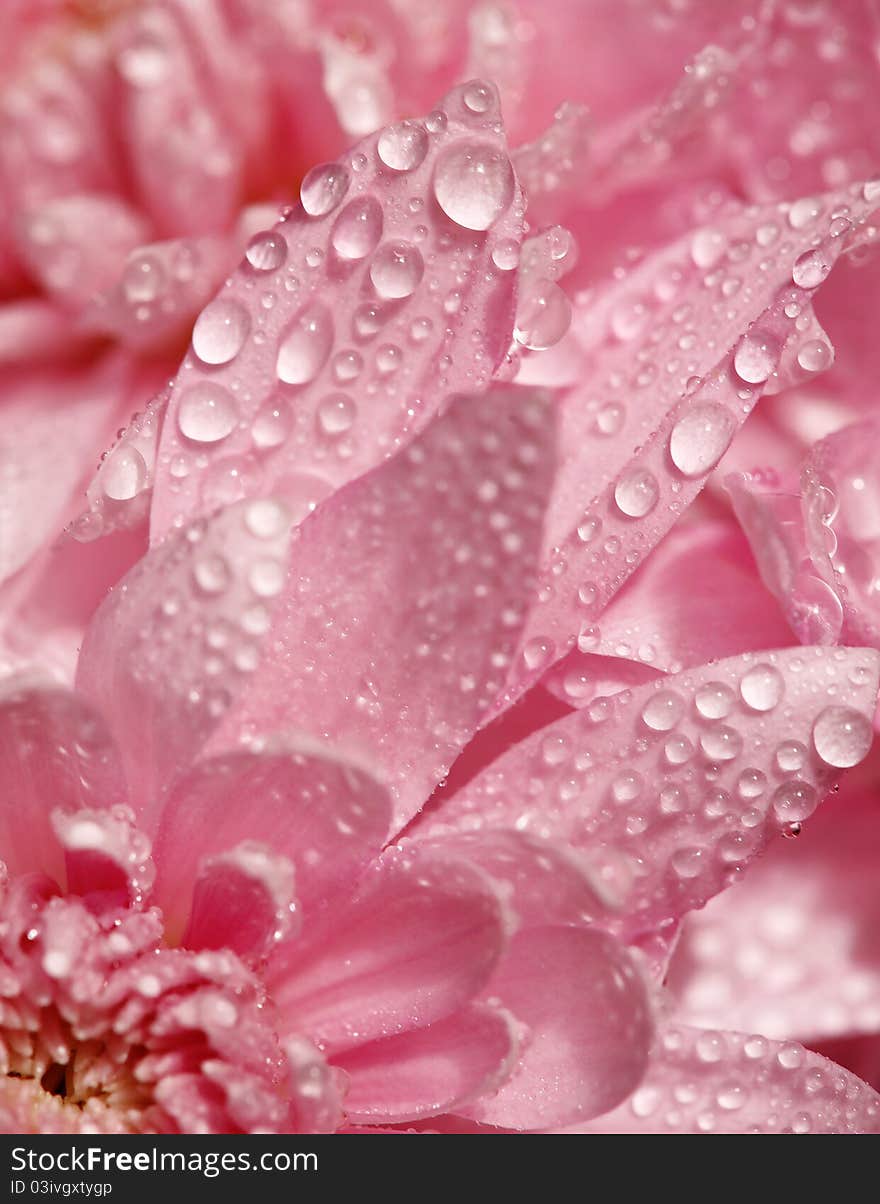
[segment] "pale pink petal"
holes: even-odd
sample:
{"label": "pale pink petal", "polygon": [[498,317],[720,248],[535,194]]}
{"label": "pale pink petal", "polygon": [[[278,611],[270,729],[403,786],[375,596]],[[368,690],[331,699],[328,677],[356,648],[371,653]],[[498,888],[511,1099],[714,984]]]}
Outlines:
{"label": "pale pink petal", "polygon": [[348,904],[337,904],[309,925],[299,940],[288,942],[271,958],[265,979],[278,1010],[282,1033],[289,1030],[306,1031],[331,1055],[375,1040],[429,1025],[462,1007],[485,985],[503,949],[505,936],[500,900],[490,881],[465,862],[410,850],[388,852],[371,870]]}
{"label": "pale pink petal", "polygon": [[[797,841],[774,846],[731,891],[720,894],[707,908],[686,918],[669,970],[668,984],[677,1001],[675,1014],[683,1023],[760,1032],[771,1038],[816,1041],[880,1030],[880,895],[877,890],[877,867],[880,856],[880,832],[876,804],[865,783],[845,781],[842,794],[825,804]],[[876,772],[876,757],[862,769]]]}
{"label": "pale pink petal", "polygon": [[141,560],[109,594],[88,626],[77,670],[77,688],[106,714],[121,750],[129,780],[137,785],[139,814],[148,831],[153,825],[163,789],[195,760],[203,744],[235,697],[242,691],[259,663],[260,638],[268,629],[274,599],[283,587],[288,550],[290,514],[283,504],[270,498],[236,504],[171,536]]}
{"label": "pale pink petal", "polygon": [[639,1082],[647,1064],[653,1032],[653,1024],[644,983],[625,949],[606,934],[579,927],[533,927],[516,935],[484,993],[489,1000],[497,1000],[526,1026],[523,1048],[511,1077],[492,1098],[484,1098],[460,1111],[476,1120],[505,1128],[532,1129],[572,1123],[608,1110],[628,1095]]}
{"label": "pale pink petal", "polygon": [[[67,516],[74,489],[106,443],[115,421],[117,399],[128,394],[130,362],[112,354],[85,368],[53,369],[29,368],[6,374],[2,386],[3,417],[0,439],[0,581],[14,573],[52,537],[59,534]],[[57,405],[62,394],[64,406]],[[20,521],[26,513],[28,522]]]}
{"label": "pale pink petal", "polygon": [[0,761],[5,789],[0,812],[0,856],[12,875],[41,870],[63,883],[63,852],[49,817],[55,809],[68,814],[84,808],[104,808],[127,801],[127,790],[117,753],[103,720],[84,700],[62,689],[13,681],[5,681],[0,698]]}
{"label": "pale pink petal", "polygon": [[417,842],[420,848],[461,857],[482,870],[496,882],[519,925],[526,927],[553,924],[587,924],[607,915],[615,900],[606,893],[600,874],[595,872],[589,860],[561,846],[528,833],[499,828],[464,832],[427,842]]}
{"label": "pale pink petal", "polygon": [[848,1071],[796,1044],[772,1042],[762,1036],[670,1026],[662,1032],[644,1080],[630,1098],[614,1111],[572,1131],[595,1133],[843,1134],[880,1132],[880,1096]]}
{"label": "pale pink petal", "polygon": [[617,678],[621,686],[640,684],[662,672],[673,672],[753,649],[783,647],[792,637],[784,617],[758,579],[747,544],[733,523],[702,517],[698,522],[681,521],[666,537],[601,613],[593,608],[590,589],[584,589],[582,602],[585,620],[595,620],[580,633],[577,647],[548,676],[544,684],[573,707],[585,707],[595,695],[611,693]]}
{"label": "pale pink petal", "polygon": [[[697,495],[738,428],[778,369],[786,344],[798,345],[801,337],[796,321],[839,254],[861,236],[859,229],[875,206],[855,187],[810,203],[747,209],[733,207],[713,225],[648,258],[634,270],[596,295],[587,295],[577,309],[574,328],[584,347],[584,379],[562,401],[562,460],[547,525],[542,579],[511,679],[513,693],[519,691],[574,645],[585,622],[578,592],[587,589],[595,607],[602,608]],[[850,217],[834,216],[845,205]]]}
{"label": "pale pink petal", "polygon": [[72,331],[70,317],[61,307],[41,298],[23,298],[0,304],[0,363],[5,367],[33,362],[48,363],[76,357],[88,342],[88,336]]}
{"label": "pale pink petal", "polygon": [[632,934],[646,932],[704,903],[732,880],[774,834],[801,826],[843,767],[855,764],[867,754],[877,694],[878,656],[870,649],[795,648],[732,658],[593,702],[586,710],[561,719],[512,749],[417,826],[426,835],[483,826],[513,826],[609,857],[608,873],[616,868],[625,901],[624,928]]}
{"label": "pale pink petal", "polygon": [[111,286],[120,275],[129,253],[147,238],[148,226],[144,219],[128,204],[116,197],[96,194],[75,193],[49,202],[28,211],[18,224],[18,253],[38,283],[59,302],[76,310],[90,302],[94,295]]}
{"label": "pale pink petal", "polygon": [[[291,477],[317,477],[325,493],[364,472],[408,442],[455,392],[480,393],[505,358],[511,338],[515,272],[496,266],[491,253],[500,244],[518,247],[522,226],[522,203],[507,154],[495,94],[490,88],[468,107],[468,84],[446,96],[436,115],[370,136],[335,163],[314,168],[303,182],[303,203],[270,230],[254,237],[243,263],[195,322],[192,347],[175,382],[163,436],[152,520],[153,537],[158,539],[178,516],[200,514],[218,504],[218,479],[232,463],[266,493]],[[213,426],[198,420],[207,399],[229,419]]]}
{"label": "pale pink petal", "polygon": [[801,473],[802,503],[806,543],[817,574],[831,582],[842,605],[845,640],[880,647],[880,607],[877,600],[877,579],[880,572],[880,479],[876,451],[880,437],[880,420],[869,419],[847,427],[816,444],[809,454]]}
{"label": "pale pink petal", "polygon": [[212,83],[205,77],[203,40],[186,34],[180,6],[152,6],[132,11],[115,32],[117,40],[119,120],[131,170],[144,207],[149,211],[161,236],[221,232],[229,223],[241,200],[242,149],[239,138],[217,102]]}
{"label": "pale pink petal", "polygon": [[163,909],[168,930],[179,934],[187,917],[193,885],[203,861],[232,850],[244,840],[260,841],[291,860],[295,868],[295,893],[308,919],[324,900],[356,881],[369,859],[378,853],[388,833],[391,806],[386,791],[362,770],[334,756],[333,750],[293,743],[258,754],[244,752],[205,761],[176,783],[160,818],[153,854],[159,871],[155,895]]}
{"label": "pale pink petal", "polygon": [[350,1077],[343,1107],[349,1122],[359,1124],[390,1124],[415,1120],[447,1111],[494,1091],[510,1071],[517,1051],[511,1019],[498,1009],[478,1004],[463,1009],[426,1027],[360,1046],[334,1058],[334,1064],[342,1068]]}
{"label": "pale pink petal", "polygon": [[334,744],[369,765],[395,796],[397,821],[402,824],[412,816],[485,717],[503,681],[504,668],[514,648],[540,534],[544,503],[551,484],[554,429],[546,400],[512,388],[461,399],[404,454],[329,499],[305,522],[293,547],[290,576],[294,588],[283,598],[271,636],[275,650],[214,743],[228,748],[243,732],[300,731]]}
{"label": "pale pink petal", "polygon": [[19,75],[6,86],[0,99],[0,172],[9,195],[11,212],[19,215],[42,203],[78,192],[114,192],[118,185],[115,158],[110,147],[110,134],[102,111],[105,68],[87,34],[67,28],[64,33],[65,54],[58,55],[57,30],[41,53],[30,55]]}
{"label": "pale pink petal", "polygon": [[115,276],[105,282],[104,291],[91,298],[91,305],[82,318],[82,328],[100,335],[108,335],[144,352],[155,354],[165,351],[178,358],[189,335],[196,315],[209,299],[240,254],[240,249],[227,239],[218,237],[172,239],[138,246],[119,264]]}

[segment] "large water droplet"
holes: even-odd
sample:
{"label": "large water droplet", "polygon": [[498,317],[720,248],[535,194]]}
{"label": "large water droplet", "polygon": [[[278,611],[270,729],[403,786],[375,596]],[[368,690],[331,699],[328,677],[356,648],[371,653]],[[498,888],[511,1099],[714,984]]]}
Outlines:
{"label": "large water droplet", "polygon": [[309,172],[301,183],[300,196],[305,213],[315,217],[322,216],[330,212],[341,202],[349,187],[350,177],[347,169],[337,163],[318,165]]}
{"label": "large water droplet", "polygon": [[394,171],[405,172],[413,170],[423,162],[428,150],[428,134],[419,123],[412,121],[402,121],[383,130],[379,136],[377,144],[377,151],[381,162]]}
{"label": "large water droplet", "polygon": [[780,349],[779,340],[771,333],[754,327],[741,340],[734,355],[734,368],[740,379],[747,383],[753,384],[764,383],[776,368],[779,361]]}
{"label": "large water droplet", "polygon": [[101,467],[100,482],[105,496],[112,500],[119,501],[131,500],[144,489],[147,479],[147,467],[143,457],[136,448],[124,445],[119,445],[109,453]]}
{"label": "large water droplet", "polygon": [[251,435],[256,446],[260,448],[271,448],[283,443],[292,429],[293,423],[293,414],[285,401],[278,399],[271,399],[262,406],[254,417],[251,429]]}
{"label": "large water droplet", "polygon": [[246,258],[251,267],[260,272],[268,272],[276,270],[284,264],[287,253],[287,243],[281,234],[273,231],[258,232],[250,241],[246,251]]}
{"label": "large water droplet", "polygon": [[250,318],[244,306],[235,300],[221,298],[210,303],[201,313],[195,323],[192,338],[193,351],[203,363],[218,365],[227,363],[239,353],[247,337],[250,327]]}
{"label": "large water droplet", "polygon": [[784,680],[781,673],[772,665],[764,663],[752,667],[740,680],[740,693],[747,706],[756,711],[765,712],[773,709],[781,699],[784,688]]}
{"label": "large water droplet", "polygon": [[683,701],[680,695],[670,690],[661,690],[652,696],[645,704],[642,710],[642,718],[646,726],[656,731],[669,731],[676,725],[683,711]]}
{"label": "large water droplet", "polygon": [[729,714],[735,700],[734,691],[722,682],[711,682],[705,684],[698,689],[695,695],[695,705],[698,712],[702,717],[711,721],[723,718]]}
{"label": "large water droplet", "polygon": [[195,442],[214,443],[226,437],[235,429],[239,415],[233,395],[227,388],[215,382],[205,381],[195,383],[184,390],[181,396],[177,418],[179,429],[185,437]]}
{"label": "large water droplet", "polygon": [[382,245],[376,254],[370,267],[370,276],[377,293],[385,299],[400,299],[412,295],[421,280],[424,270],[424,266],[421,254],[415,246],[402,239]]}
{"label": "large water droplet", "polygon": [[322,400],[317,409],[317,419],[321,431],[327,435],[334,436],[344,433],[351,428],[355,420],[357,411],[354,401],[347,395],[342,393],[337,393],[329,396]]}
{"label": "large water droplet", "polygon": [[824,709],[816,719],[812,731],[813,743],[817,753],[826,764],[839,768],[850,768],[862,761],[870,749],[873,734],[870,720],[854,709],[841,706],[832,706]]}
{"label": "large water droplet", "polygon": [[521,296],[517,310],[514,337],[518,343],[531,350],[544,350],[558,343],[570,326],[572,317],[570,304],[566,295],[556,283],[548,279],[539,279],[530,285]]}
{"label": "large water droplet", "polygon": [[318,301],[313,301],[301,310],[286,332],[279,347],[276,365],[277,376],[286,383],[297,385],[307,383],[314,379],[326,362],[332,347],[334,334],[332,317],[326,306]]}
{"label": "large water droplet", "polygon": [[122,286],[126,299],[133,304],[144,304],[154,301],[164,288],[166,276],[164,268],[158,257],[147,252],[138,252],[131,257],[126,264],[122,274]]}
{"label": "large water droplet", "polygon": [[702,403],[694,406],[676,422],[671,432],[669,448],[673,464],[685,477],[697,477],[709,472],[718,462],[728,447],[735,431],[736,425],[733,415],[726,407],[717,403]]}
{"label": "large water droplet", "polygon": [[795,262],[792,272],[793,282],[798,286],[804,288],[814,288],[824,281],[831,269],[821,249],[813,249],[802,254]]}
{"label": "large water droplet", "polygon": [[818,801],[816,790],[809,784],[797,779],[793,779],[782,784],[774,793],[772,800],[772,809],[777,818],[784,823],[798,823],[808,818],[816,808]]}
{"label": "large water droplet", "polygon": [[833,359],[833,349],[827,341],[818,339],[813,339],[802,344],[797,353],[797,362],[802,369],[809,372],[821,372],[829,367]]}
{"label": "large water droplet", "polygon": [[442,210],[457,224],[467,229],[479,231],[488,229],[510,203],[514,194],[514,179],[513,170],[507,155],[488,142],[480,141],[455,142],[442,153],[435,169],[433,185],[435,196]]}
{"label": "large water droplet", "polygon": [[635,468],[623,474],[617,481],[614,491],[614,500],[619,510],[628,517],[642,518],[652,511],[658,501],[659,489],[655,476],[649,471],[641,468]]}
{"label": "large water droplet", "polygon": [[338,216],[331,232],[331,244],[338,255],[345,260],[359,260],[371,253],[378,243],[381,236],[383,225],[383,216],[381,206],[372,196],[363,196],[350,201]]}

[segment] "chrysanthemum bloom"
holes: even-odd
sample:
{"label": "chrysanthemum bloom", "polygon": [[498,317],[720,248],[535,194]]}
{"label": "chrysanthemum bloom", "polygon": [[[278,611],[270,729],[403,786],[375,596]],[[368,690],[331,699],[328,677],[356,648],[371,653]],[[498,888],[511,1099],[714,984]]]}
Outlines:
{"label": "chrysanthemum bloom", "polygon": [[[773,975],[773,945],[739,943],[737,894],[721,897],[673,948],[681,920],[735,881],[773,835],[797,835],[836,776],[868,754],[878,672],[876,645],[870,424],[831,436],[796,470],[803,444],[858,417],[872,345],[858,319],[841,323],[837,365],[827,336],[811,306],[819,288],[871,289],[878,163],[869,101],[877,89],[865,6],[792,5],[755,17],[707,5],[684,23],[640,5],[599,4],[564,6],[556,35],[564,39],[589,15],[596,45],[623,36],[633,70],[608,76],[558,53],[560,98],[592,99],[600,122],[591,138],[580,107],[565,105],[542,137],[530,117],[547,95],[536,66],[553,39],[526,3],[471,11],[467,56],[455,53],[464,11],[434,26],[405,4],[366,24],[335,10],[166,4],[105,13],[53,75],[45,39],[23,56],[37,71],[10,92],[8,170],[16,262],[53,294],[6,312],[25,358],[59,346],[59,302],[72,314],[78,356],[97,333],[139,351],[141,373],[159,375],[190,317],[216,286],[238,238],[246,257],[197,318],[182,367],[105,458],[73,530],[92,547],[28,560],[57,526],[95,430],[96,371],[115,398],[131,351],[57,370],[51,399],[40,367],[13,379],[9,559],[4,617],[10,661],[34,656],[33,634],[74,640],[96,597],[81,579],[95,565],[106,585],[135,557],[146,516],[153,548],[97,609],[78,662],[76,696],[15,692],[8,706],[8,823],[9,1125],[255,1130],[422,1123],[435,1128],[847,1132],[878,1128],[878,1099],[866,1085],[795,1043],[873,1030],[860,945],[848,940],[847,1007],[788,949],[795,973]],[[295,39],[302,55],[283,72],[327,158],[302,178],[299,207],[248,215],[230,236],[240,203],[290,185],[263,153],[282,118],[275,52]],[[107,153],[77,137],[115,97],[126,169],[107,175]],[[494,85],[473,79],[436,102],[420,88],[479,68],[497,77],[521,147],[510,152]],[[864,892],[826,888],[846,936],[862,931]],[[809,983],[826,1019],[806,1030],[784,981]],[[753,894],[780,951],[792,920],[765,906],[771,859]],[[706,43],[678,84],[656,47]],[[323,119],[331,106],[346,133],[369,135],[348,151]],[[728,493],[758,559],[759,578],[726,502]],[[38,523],[20,521],[31,496],[45,498]],[[221,84],[238,70],[241,104]]]}

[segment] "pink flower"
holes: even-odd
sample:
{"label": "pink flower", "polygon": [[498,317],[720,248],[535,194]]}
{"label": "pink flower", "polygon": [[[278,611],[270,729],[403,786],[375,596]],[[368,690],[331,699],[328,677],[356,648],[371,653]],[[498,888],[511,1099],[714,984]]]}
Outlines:
{"label": "pink flower", "polygon": [[[378,6],[367,18],[329,3],[157,2],[77,13],[48,3],[12,25],[0,106],[3,407],[0,596],[5,683],[0,714],[0,850],[9,870],[0,923],[5,1128],[266,1131],[402,1127],[600,1131],[877,1131],[880,1096],[818,1050],[875,1079],[871,730],[878,685],[876,467],[871,454],[878,184],[876,28],[870,4],[698,5],[679,14],[639,1],[561,3],[553,21],[533,3]],[[860,762],[815,844],[790,845],[842,772]],[[88,464],[126,422],[84,493]],[[78,542],[50,546],[65,523]]]}

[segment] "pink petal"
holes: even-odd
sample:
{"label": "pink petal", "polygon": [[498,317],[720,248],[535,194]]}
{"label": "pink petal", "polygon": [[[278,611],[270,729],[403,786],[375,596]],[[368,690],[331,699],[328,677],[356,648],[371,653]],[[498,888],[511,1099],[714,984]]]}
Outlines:
{"label": "pink petal", "polygon": [[61,307],[41,298],[24,298],[0,304],[0,364],[6,367],[36,362],[44,364],[75,357],[88,341],[88,337],[72,331],[70,317]]}
{"label": "pink petal", "polygon": [[121,750],[129,780],[137,784],[139,816],[148,829],[153,825],[163,790],[177,774],[186,769],[259,662],[260,637],[269,627],[273,599],[283,587],[291,515],[279,501],[265,499],[237,504],[170,537],[138,563],[104,600],[87,629],[77,670],[77,688],[107,715]]}
{"label": "pink petal", "polygon": [[94,295],[113,284],[120,275],[129,253],[147,238],[148,228],[143,218],[124,201],[108,195],[72,194],[49,202],[28,212],[19,224],[18,247],[20,255],[38,282],[58,301],[71,308],[80,308],[90,301]]}
{"label": "pink petal", "polygon": [[493,1092],[511,1069],[516,1049],[510,1018],[496,1009],[478,1004],[463,1009],[424,1028],[389,1037],[353,1049],[333,1059],[350,1077],[344,1107],[350,1124],[386,1124],[407,1122],[436,1114]]}
{"label": "pink petal", "polygon": [[399,825],[411,817],[485,716],[502,682],[503,667],[514,647],[528,583],[524,578],[537,549],[544,501],[551,483],[554,429],[546,402],[523,391],[509,390],[460,400],[406,453],[326,501],[302,528],[293,550],[290,580],[296,585],[284,599],[271,635],[276,653],[253,680],[244,699],[214,743],[228,748],[240,732],[293,729],[334,744],[369,766],[393,791]]}
{"label": "pink petal", "polygon": [[[95,460],[108,438],[115,416],[114,398],[128,391],[129,362],[111,355],[88,367],[63,370],[31,368],[8,374],[2,384],[3,422],[0,437],[0,482],[3,488],[0,503],[0,582],[15,572],[54,535],[60,534],[73,493],[85,469]],[[64,406],[58,406],[58,396],[64,395]],[[27,513],[28,522],[19,521]]]}
{"label": "pink petal", "polygon": [[795,320],[842,250],[859,238],[858,225],[831,215],[846,204],[854,223],[864,222],[874,207],[857,188],[818,199],[814,206],[768,206],[761,210],[735,208],[715,224],[648,258],[620,282],[583,301],[574,323],[584,348],[584,379],[562,402],[561,445],[565,450],[549,515],[539,596],[523,636],[522,654],[510,677],[517,692],[574,644],[585,622],[579,591],[588,590],[592,606],[601,609],[696,496],[778,365],[786,344],[801,339]]}
{"label": "pink petal", "polygon": [[553,924],[587,924],[607,915],[613,901],[606,893],[601,879],[587,860],[561,846],[527,833],[504,829],[485,829],[459,833],[430,842],[418,842],[420,848],[461,857],[482,870],[497,883],[520,926],[533,926]]}
{"label": "pink petal", "polygon": [[295,892],[308,918],[329,897],[356,881],[369,859],[378,854],[389,830],[390,804],[386,791],[366,773],[334,755],[332,751],[291,741],[260,754],[244,752],[205,761],[176,783],[163,810],[153,850],[159,872],[155,895],[163,910],[167,929],[179,933],[187,917],[193,887],[201,862],[232,850],[244,840],[260,841],[291,860],[295,868]]}
{"label": "pink petal", "polygon": [[280,948],[267,966],[266,982],[279,1013],[282,1032],[290,1029],[305,1032],[332,1055],[387,1036],[425,1027],[461,1008],[485,985],[504,946],[504,926],[500,902],[489,880],[464,862],[411,850],[390,852],[377,862],[349,904],[338,904],[306,928],[303,937]]}
{"label": "pink petal", "polygon": [[22,684],[7,680],[0,695],[0,766],[5,793],[0,812],[0,856],[12,875],[42,870],[57,882],[64,882],[64,862],[61,847],[50,818],[54,810],[71,813],[86,808],[104,808],[127,801],[127,790],[115,749],[104,722],[84,700],[61,689]]}
{"label": "pink petal", "polygon": [[239,205],[241,190],[241,145],[206,76],[204,40],[186,35],[179,5],[135,10],[116,30],[120,71],[118,103],[123,138],[138,192],[162,236],[214,233],[226,228]]}
{"label": "pink petal", "polygon": [[806,541],[817,574],[832,583],[842,605],[846,640],[880,647],[880,609],[876,595],[876,582],[880,561],[880,478],[875,450],[880,437],[880,420],[871,419],[849,426],[814,445],[801,473],[803,515]]}
{"label": "pink petal", "polygon": [[[314,168],[304,182],[305,205],[252,241],[247,257],[195,324],[192,347],[175,382],[160,451],[160,468],[152,519],[154,539],[160,537],[179,516],[201,513],[215,505],[220,466],[235,463],[267,493],[286,478],[307,475],[320,479],[324,494],[365,472],[413,438],[452,394],[484,390],[509,349],[515,273],[495,267],[491,252],[501,243],[519,246],[523,208],[507,156],[494,93],[486,92],[488,108],[479,113],[468,108],[466,86],[451,93],[441,104],[445,116],[425,119],[433,132],[417,121],[370,136],[335,164]],[[231,416],[223,432],[199,422],[194,400],[209,393]]]}
{"label": "pink petal", "polygon": [[616,867],[625,896],[626,931],[647,931],[703,904],[732,880],[774,834],[798,826],[810,815],[843,766],[854,764],[867,754],[876,699],[880,658],[870,649],[796,648],[732,658],[593,702],[587,710],[563,718],[513,748],[417,827],[424,836],[482,826],[515,826],[610,858],[608,873]]}
{"label": "pink petal", "polygon": [[754,649],[780,647],[790,640],[789,627],[755,574],[747,545],[733,523],[702,518],[699,523],[683,520],[668,535],[602,612],[590,614],[591,593],[584,590],[584,616],[597,621],[580,633],[579,644],[548,677],[545,684],[573,707],[585,707],[595,695],[611,692],[618,674],[621,684],[640,684],[661,672],[672,672]]}
{"label": "pink petal", "polygon": [[662,1033],[644,1081],[625,1104],[587,1126],[579,1126],[574,1132],[609,1133],[765,1133],[769,1134],[880,1133],[880,1097],[870,1087],[840,1067],[794,1043],[777,1043],[760,1036],[670,1026]]}
{"label": "pink petal", "polygon": [[[865,794],[865,786],[849,778],[841,795],[823,806],[797,841],[773,846],[741,882],[686,919],[670,966],[668,984],[677,1001],[676,1018],[691,1025],[757,1031],[776,1039],[795,1038],[815,1043],[880,1028],[880,901],[876,887],[880,834],[874,797]],[[864,769],[876,769],[876,757]]]}
{"label": "pink petal", "polygon": [[193,237],[154,242],[135,247],[119,265],[115,275],[104,282],[104,291],[91,297],[91,306],[83,315],[82,324],[85,329],[113,337],[134,348],[154,354],[165,351],[179,358],[181,348],[189,338],[196,315],[217,289],[225,274],[240,255],[240,248],[229,240],[218,237]]}
{"label": "pink petal", "polygon": [[570,1123],[606,1111],[628,1095],[639,1082],[647,1064],[653,1029],[645,986],[624,948],[606,934],[578,927],[545,927],[519,932],[487,987],[484,995],[503,1004],[528,1029],[523,1051],[511,1076],[494,1097],[477,1101],[461,1113],[482,1122],[506,1128],[532,1129]]}

